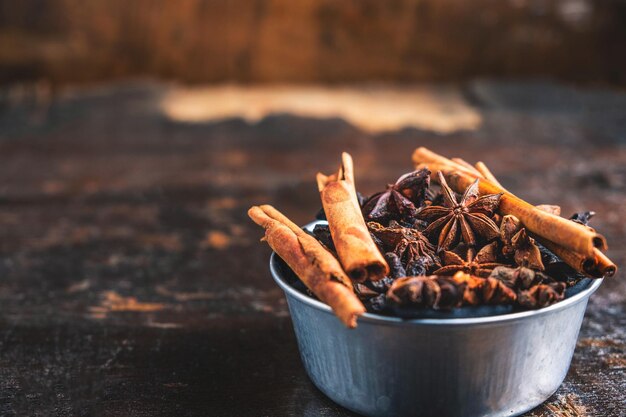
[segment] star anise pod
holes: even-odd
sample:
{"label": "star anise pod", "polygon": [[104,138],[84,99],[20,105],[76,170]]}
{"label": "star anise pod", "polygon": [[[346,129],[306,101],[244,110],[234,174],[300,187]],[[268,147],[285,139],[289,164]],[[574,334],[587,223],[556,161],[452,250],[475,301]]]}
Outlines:
{"label": "star anise pod", "polygon": [[424,202],[425,193],[430,181],[430,172],[426,169],[422,169],[402,175],[394,184],[388,184],[387,189],[385,191],[374,194],[365,202],[362,209],[365,219],[381,222],[387,221],[391,219],[409,219],[415,216],[417,210]]}
{"label": "star anise pod", "polygon": [[500,239],[502,242],[502,253],[505,257],[509,258],[514,256],[515,250],[511,242],[514,236],[518,233],[522,226],[520,220],[516,216],[510,215],[506,215],[502,218],[499,229]]}
{"label": "star anise pod", "polygon": [[455,282],[452,277],[430,276],[421,276],[419,277],[406,277],[396,280],[387,292],[387,299],[390,304],[402,306],[406,306],[427,307],[435,309],[450,309],[461,305],[465,291],[465,284]]}
{"label": "star anise pod", "polygon": [[563,299],[565,294],[566,283],[557,281],[549,276],[537,271],[523,267],[514,268],[502,267],[498,267],[493,270],[490,278],[500,281],[507,286],[516,290],[517,298],[517,303],[522,307],[532,309],[537,308],[541,308],[554,303]]}
{"label": "star anise pod", "polygon": [[478,277],[459,271],[454,275],[453,280],[458,284],[466,284],[463,298],[464,304],[471,305],[498,304],[511,304],[515,302],[517,298],[516,293],[502,282],[493,278],[484,278]]}
{"label": "star anise pod", "polygon": [[510,258],[512,257],[517,265],[543,271],[545,268],[542,259],[542,255],[540,250],[534,239],[530,237],[525,229],[517,217],[510,215],[503,216],[500,226],[500,238],[503,243],[502,254],[506,257]]}
{"label": "star anise pod", "polygon": [[520,306],[531,309],[542,308],[555,303],[564,299],[566,284],[562,282],[550,282],[552,283],[538,284],[526,290],[518,291],[517,296],[518,296],[517,301]]}
{"label": "star anise pod", "polygon": [[524,267],[513,268],[504,266],[497,267],[491,272],[490,277],[501,281],[511,288],[518,289],[528,289],[549,279],[546,275],[528,268]]}
{"label": "star anise pod", "polygon": [[489,242],[500,234],[497,225],[489,217],[499,205],[501,194],[493,194],[478,196],[478,179],[466,189],[459,201],[447,184],[443,175],[440,171],[438,174],[443,194],[443,206],[428,206],[418,212],[417,217],[431,222],[428,227],[424,230],[424,234],[432,238],[439,234],[437,241],[437,251],[447,250],[456,245],[461,240],[470,246],[475,246],[479,237]]}
{"label": "star anise pod", "polygon": [[436,275],[454,275],[456,272],[461,271],[476,276],[485,278],[489,276],[494,268],[503,265],[497,262],[497,242],[493,242],[483,247],[477,254],[472,247],[467,248],[465,259],[461,258],[457,253],[449,251],[444,251],[441,257],[444,266],[432,273]]}
{"label": "star anise pod", "polygon": [[[437,268],[440,266],[439,259],[435,254],[432,258],[424,256],[418,257],[408,262],[405,269],[407,276],[417,276],[428,275],[429,270],[433,269],[433,267]],[[437,263],[433,263],[433,258],[437,259]]]}
{"label": "star anise pod", "polygon": [[533,238],[528,235],[525,228],[523,228],[512,238],[511,243],[514,250],[514,259],[517,265],[541,271],[545,269],[542,259],[541,253]]}
{"label": "star anise pod", "polygon": [[430,266],[440,264],[440,259],[436,256],[434,247],[422,233],[415,229],[404,227],[394,221],[390,221],[388,228],[376,222],[369,222],[368,225],[370,232],[383,247],[383,252],[393,252],[403,261],[404,265],[409,265],[419,258],[424,257],[430,262]]}

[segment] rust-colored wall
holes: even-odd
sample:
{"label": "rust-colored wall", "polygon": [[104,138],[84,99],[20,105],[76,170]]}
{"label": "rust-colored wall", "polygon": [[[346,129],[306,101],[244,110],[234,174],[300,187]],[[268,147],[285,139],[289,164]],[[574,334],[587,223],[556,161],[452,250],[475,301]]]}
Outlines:
{"label": "rust-colored wall", "polygon": [[84,82],[132,76],[150,75],[193,82],[244,81],[347,82],[365,80],[398,80],[403,81],[460,80],[477,76],[552,76],[571,81],[626,84],[626,3],[615,0],[341,0],[90,0],[22,1],[0,0],[0,82],[46,79],[56,83]]}

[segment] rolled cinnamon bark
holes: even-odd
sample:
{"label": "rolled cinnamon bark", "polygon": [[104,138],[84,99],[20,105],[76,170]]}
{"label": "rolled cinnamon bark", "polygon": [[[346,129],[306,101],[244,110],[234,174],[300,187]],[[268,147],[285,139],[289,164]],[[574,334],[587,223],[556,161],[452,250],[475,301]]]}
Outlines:
{"label": "rolled cinnamon bark", "polygon": [[475,167],[484,178],[491,182],[495,185],[503,189],[505,189],[504,188],[485,164],[481,161],[480,161],[475,164]]}
{"label": "rolled cinnamon bark", "polygon": [[[476,178],[481,178],[476,169],[471,169],[462,164],[459,163],[435,153],[424,147],[419,147],[414,152],[412,157],[414,164],[426,164],[431,167],[431,164],[445,166],[449,169],[455,169],[459,171],[464,172]],[[431,169],[432,175],[436,176],[436,172]]]}
{"label": "rolled cinnamon bark", "polygon": [[[534,235],[532,236],[550,250],[568,265],[577,271],[593,278],[611,277],[616,273],[617,267],[609,258],[596,248],[594,248],[593,255],[589,256],[574,252],[560,245],[539,236]],[[543,204],[535,206],[537,209],[560,217],[561,211],[560,206]],[[485,176],[485,178],[495,184],[499,183],[484,163],[480,162],[476,164],[477,169]],[[596,231],[588,226],[583,226],[594,232]]]}
{"label": "rolled cinnamon bark", "polygon": [[372,239],[365,223],[357,197],[354,181],[353,163],[350,154],[343,152],[342,157],[342,164],[337,173],[329,176],[319,173],[317,175],[317,181],[325,214],[327,218],[331,234],[339,260],[350,278],[357,282],[362,282],[369,278],[373,281],[381,279],[389,273],[389,268],[385,260]]}
{"label": "rolled cinnamon bark", "polygon": [[463,166],[473,173],[478,176],[483,176],[482,172],[474,166],[473,166],[468,162],[461,158],[451,158],[452,161],[458,164]]}
{"label": "rolled cinnamon bark", "polygon": [[431,171],[441,170],[444,174],[449,185],[458,192],[462,192],[479,177],[479,190],[481,194],[492,194],[503,193],[500,201],[499,212],[503,214],[512,214],[519,218],[528,230],[536,235],[553,242],[557,242],[565,248],[589,257],[594,256],[594,248],[605,250],[607,246],[605,238],[596,232],[581,225],[555,215],[540,210],[509,192],[470,172],[462,166],[463,170],[455,168],[460,165],[437,154],[435,158],[430,151],[425,151],[420,148],[413,154],[413,162],[420,167],[424,165],[428,166]]}
{"label": "rolled cinnamon bark", "polygon": [[[533,237],[551,250],[567,264],[578,271],[594,278],[607,277],[613,276],[617,270],[617,266],[605,255],[597,248],[594,247],[591,255],[577,252],[571,249],[555,243],[533,232]],[[458,171],[458,164],[451,160],[423,149],[414,153],[414,162],[420,167],[426,166],[430,168],[433,173],[439,170],[443,172]],[[493,183],[493,180],[497,181],[489,169],[482,162],[475,165],[481,173],[482,177]],[[534,207],[538,210],[559,216],[561,207],[555,206],[541,205]],[[579,225],[592,233],[596,234],[595,230],[587,226]],[[472,181],[480,176],[472,175],[466,172],[467,175],[471,175]],[[501,192],[507,191],[496,185]]]}
{"label": "rolled cinnamon bark", "polygon": [[594,250],[594,259],[595,267],[590,271],[597,271],[598,276],[606,277],[610,277],[614,276],[617,271],[617,267],[606,255],[596,248]]}
{"label": "rolled cinnamon bark", "polygon": [[537,205],[535,206],[536,208],[549,213],[559,216],[561,215],[561,207],[557,205],[541,204],[542,205]]}
{"label": "rolled cinnamon bark", "polygon": [[556,255],[567,264],[579,272],[583,273],[593,278],[611,277],[617,272],[617,267],[610,259],[595,247],[592,256],[587,256],[567,249],[562,246],[550,241],[537,237],[537,240]]}
{"label": "rolled cinnamon bark", "polygon": [[[587,256],[567,249],[555,243],[536,236],[536,239],[556,255],[568,265],[576,270],[593,278],[611,277],[617,272],[617,267],[610,259],[599,250],[595,248],[592,256]],[[538,209],[556,214],[560,214],[560,207],[549,205],[537,205]],[[588,226],[584,226],[592,231],[594,230]]]}
{"label": "rolled cinnamon bark", "polygon": [[302,281],[320,300],[329,305],[340,320],[349,328],[354,328],[357,324],[357,318],[365,312],[364,306],[354,293],[351,281],[345,273],[336,258],[313,237],[309,235],[274,208],[268,205],[250,207],[248,214],[253,221],[265,229],[265,239],[270,247],[282,258]]}

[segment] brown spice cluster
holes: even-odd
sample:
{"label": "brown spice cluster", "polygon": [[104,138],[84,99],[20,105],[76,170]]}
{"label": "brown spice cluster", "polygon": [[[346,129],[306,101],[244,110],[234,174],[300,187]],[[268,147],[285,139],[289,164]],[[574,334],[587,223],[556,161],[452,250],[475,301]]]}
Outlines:
{"label": "brown spice cluster", "polygon": [[[471,165],[461,160],[452,161],[420,148],[413,157],[443,169],[434,175],[426,166],[403,175],[383,190],[364,200],[356,191],[352,159],[344,153],[339,171],[331,175],[318,174],[317,181],[327,224],[318,224],[307,239],[291,222],[279,213],[266,208],[263,212],[253,208],[250,213],[255,221],[266,228],[266,238],[272,247],[292,268],[312,293],[329,304],[349,327],[356,326],[356,319],[364,310],[354,303],[359,299],[368,311],[383,314],[402,315],[399,311],[449,310],[466,306],[506,305],[513,309],[533,309],[545,307],[563,299],[567,288],[575,284],[587,275],[594,276],[583,268],[576,267],[578,260],[567,246],[538,243],[536,234],[544,235],[532,222],[535,217],[545,217],[563,230],[549,231],[548,236],[579,232],[580,242],[568,244],[597,255],[596,269],[614,273],[616,268],[597,248],[587,248],[585,239],[598,234],[586,225],[592,214],[577,213],[568,221],[560,217],[559,206],[531,206],[506,191],[483,164]],[[528,228],[511,211],[519,213],[531,221]],[[447,182],[451,177],[454,181],[454,190]],[[498,191],[489,194],[485,189]],[[437,184],[430,184],[431,176]]]}

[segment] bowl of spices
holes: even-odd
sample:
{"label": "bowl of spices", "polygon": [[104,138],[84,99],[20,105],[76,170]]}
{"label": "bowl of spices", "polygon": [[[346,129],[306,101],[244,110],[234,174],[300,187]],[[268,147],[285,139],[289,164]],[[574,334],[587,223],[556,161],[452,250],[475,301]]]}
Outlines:
{"label": "bowl of spices", "polygon": [[602,278],[614,275],[617,268],[604,254],[606,240],[587,224],[593,212],[577,213],[569,219],[561,217],[558,206],[532,206],[504,189],[482,162],[474,166],[459,159],[450,160],[421,147],[412,155],[416,170],[402,176],[383,191],[364,199],[356,192],[352,159],[344,152],[339,170],[333,175],[318,174],[317,181],[323,208],[321,220],[300,228],[272,206],[254,206],[248,211],[251,218],[266,230],[264,239],[274,250],[269,263],[272,276],[285,293],[304,368],[315,385],[336,403],[367,416],[514,416],[538,406],[558,389],[568,370],[589,297],[602,284]]}

